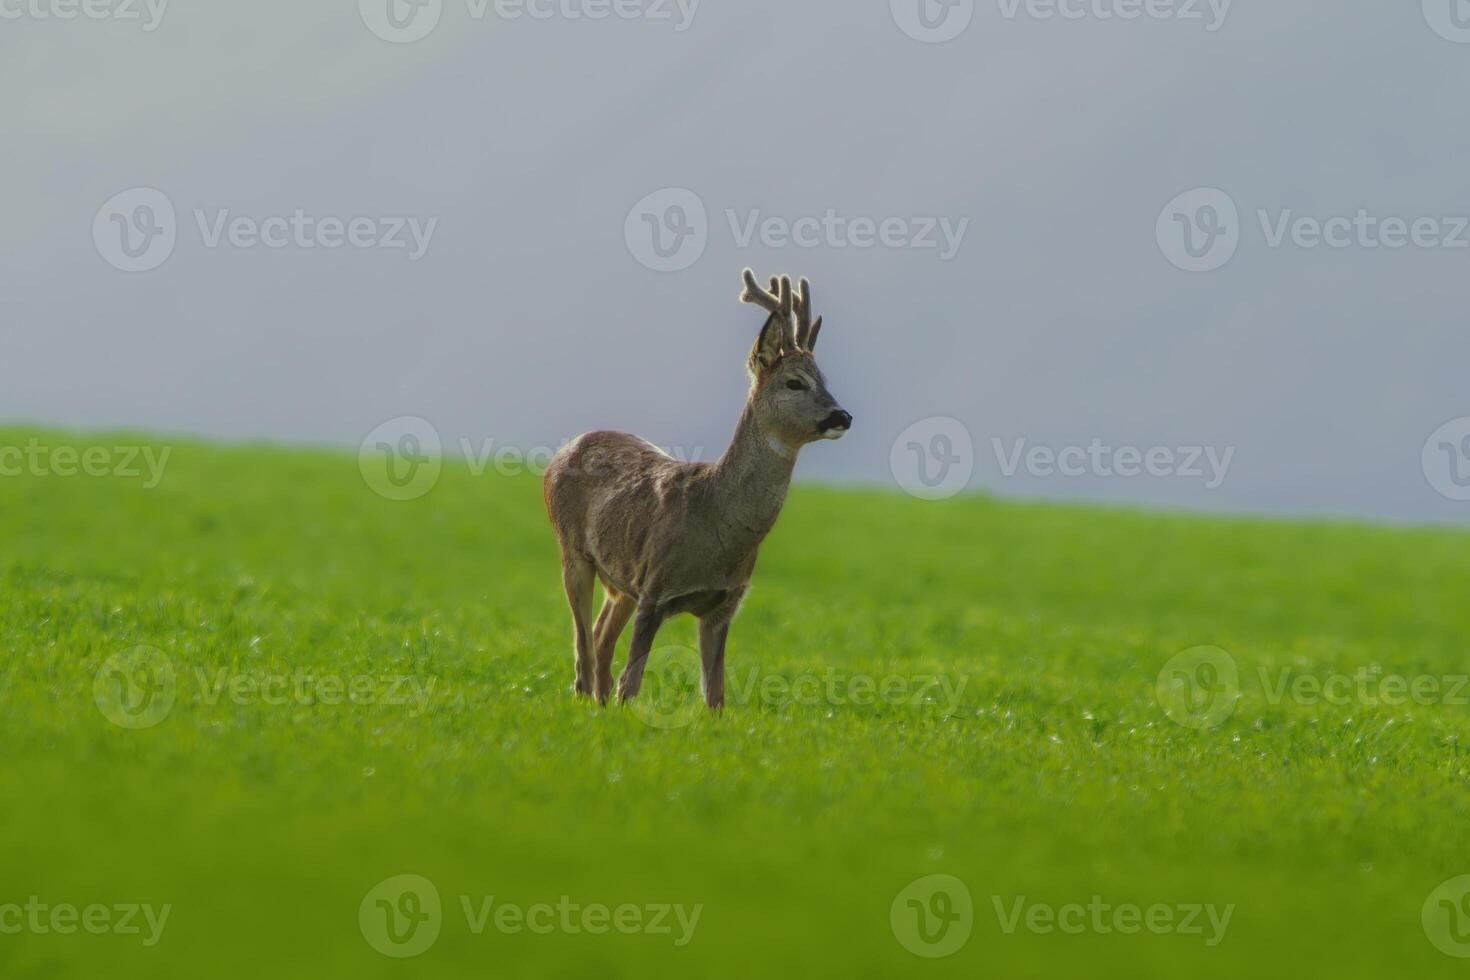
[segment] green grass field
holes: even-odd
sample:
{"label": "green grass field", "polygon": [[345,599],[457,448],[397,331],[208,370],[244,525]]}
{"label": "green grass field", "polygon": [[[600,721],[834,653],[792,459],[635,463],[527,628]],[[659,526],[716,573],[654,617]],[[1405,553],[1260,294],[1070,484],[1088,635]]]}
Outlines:
{"label": "green grass field", "polygon": [[[1454,877],[1470,873],[1470,708],[1456,678],[1470,672],[1470,535],[1453,531],[1191,517],[964,499],[931,504],[884,491],[798,486],[769,542],[730,642],[732,705],[722,717],[680,713],[676,648],[640,711],[573,700],[569,623],[538,481],[447,469],[426,497],[401,503],[371,493],[352,454],[174,444],[163,478],[37,474],[0,477],[0,746],[0,977],[25,978],[708,976],[797,975],[1022,977],[1461,976],[1470,939]],[[1170,720],[1155,686],[1173,655],[1205,644],[1227,650],[1240,682],[1199,670],[1202,729]],[[0,445],[124,446],[138,438],[8,429]],[[972,922],[953,888],[937,898],[904,890],[929,874],[959,878],[972,900]],[[659,647],[694,643],[693,620],[667,624]],[[397,875],[422,875],[438,893],[398,893]],[[161,930],[119,907],[169,908]],[[1047,929],[1049,909],[1075,928]]]}

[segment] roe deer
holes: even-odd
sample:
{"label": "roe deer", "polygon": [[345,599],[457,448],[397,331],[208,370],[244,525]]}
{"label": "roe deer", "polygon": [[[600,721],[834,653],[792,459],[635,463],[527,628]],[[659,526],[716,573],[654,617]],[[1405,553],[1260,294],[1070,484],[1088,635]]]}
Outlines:
{"label": "roe deer", "polygon": [[[795,297],[789,277],[773,278],[768,292],[746,268],[741,299],[770,313],[747,359],[751,387],[730,447],[716,463],[682,463],[642,439],[625,433],[605,431],[583,434],[556,453],[544,477],[545,502],[561,548],[563,581],[574,624],[576,693],[606,702],[612,687],[611,665],[618,639],[631,616],[634,623],[628,661],[619,681],[620,702],[637,696],[654,636],[666,617],[684,612],[698,616],[704,697],[711,710],[724,707],[724,650],[729,627],[749,583],[760,544],[772,528],[783,506],[799,448],[818,439],[837,439],[849,429],[853,418],[836,404],[812,355],[823,321],[811,318],[810,286],[804,278]],[[601,580],[606,597],[594,627],[592,615],[595,581]]]}

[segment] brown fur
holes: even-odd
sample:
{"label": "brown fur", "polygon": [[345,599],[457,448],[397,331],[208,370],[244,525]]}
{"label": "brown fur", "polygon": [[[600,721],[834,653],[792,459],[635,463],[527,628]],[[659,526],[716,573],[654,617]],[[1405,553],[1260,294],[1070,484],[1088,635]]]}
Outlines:
{"label": "brown fur", "polygon": [[[852,421],[831,396],[811,352],[822,323],[810,321],[809,287],[803,279],[799,296],[793,297],[789,279],[774,280],[772,292],[760,289],[747,269],[743,299],[771,312],[747,362],[752,386],[730,447],[716,463],[680,463],[642,439],[622,432],[591,432],[572,441],[554,457],[545,476],[544,497],[562,552],[563,581],[573,616],[577,692],[605,703],[612,689],[611,663],[618,638],[630,617],[634,625],[628,661],[618,686],[621,701],[636,696],[655,634],[666,617],[684,612],[698,616],[704,692],[711,709],[724,706],[724,649],[730,624],[750,582],[759,546],[773,526],[783,506],[799,448],[816,439],[841,437]],[[607,598],[594,624],[592,620],[594,580],[601,580]]]}

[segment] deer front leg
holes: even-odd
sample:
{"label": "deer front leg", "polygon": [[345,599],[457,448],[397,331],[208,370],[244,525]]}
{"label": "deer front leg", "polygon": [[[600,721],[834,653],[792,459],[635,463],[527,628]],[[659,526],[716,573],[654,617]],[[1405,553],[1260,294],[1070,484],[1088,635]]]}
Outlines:
{"label": "deer front leg", "polygon": [[630,700],[638,694],[647,660],[656,634],[665,616],[655,600],[645,598],[640,600],[634,616],[628,661],[619,681],[619,702]]}
{"label": "deer front leg", "polygon": [[700,620],[699,637],[704,695],[708,708],[717,711],[723,709],[725,701],[724,680],[725,649],[733,612],[721,610],[707,615]]}

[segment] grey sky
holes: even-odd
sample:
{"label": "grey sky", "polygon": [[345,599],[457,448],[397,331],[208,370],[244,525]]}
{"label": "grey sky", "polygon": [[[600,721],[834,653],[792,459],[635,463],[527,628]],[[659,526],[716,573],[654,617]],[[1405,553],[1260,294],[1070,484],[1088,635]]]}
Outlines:
{"label": "grey sky", "polygon": [[[355,0],[172,0],[152,30],[143,0],[137,20],[38,17],[69,0],[0,0],[0,128],[6,135],[0,315],[0,419],[352,445],[395,415],[430,419],[447,444],[551,445],[588,428],[620,427],[710,459],[729,437],[745,386],[742,363],[761,316],[735,302],[740,267],[809,275],[826,325],[819,354],[834,391],[857,420],[850,437],[805,452],[801,477],[893,482],[890,453],[899,434],[930,416],[959,419],[974,445],[972,489],[1205,508],[1468,521],[1470,506],[1434,489],[1470,467],[1445,449],[1444,472],[1427,472],[1420,453],[1441,424],[1470,415],[1470,236],[1454,218],[1470,214],[1470,132],[1463,108],[1470,58],[1470,6],[1236,0],[1225,9],[1202,0],[1061,0],[1073,18],[1044,16],[1056,4],[977,0],[967,29],[943,44],[908,37],[889,0],[701,0],[536,0],[539,19],[475,0],[443,0],[436,26],[418,42],[396,44],[374,35]],[[208,245],[221,211],[258,223],[301,210],[311,220],[372,218],[375,242],[399,216],[433,227],[426,248],[334,247]],[[1119,476],[1087,457],[1081,477],[1006,469],[1020,446],[1234,449],[1219,487],[1186,474]],[[135,274],[112,267],[93,240],[94,218],[112,196],[139,187],[159,189],[177,212],[177,243],[159,267]],[[635,203],[667,187],[692,190],[707,213],[703,254],[680,272],[652,271],[626,233]],[[1235,254],[1212,272],[1185,272],[1166,258],[1169,201],[1196,188],[1220,188],[1238,210]],[[741,244],[753,218],[824,218],[800,228],[805,247],[759,232]],[[1359,216],[1330,246],[1293,220]],[[937,249],[897,244],[924,235],[930,218]],[[889,218],[888,243],[859,248]],[[1196,196],[1180,212],[1204,222]]]}

